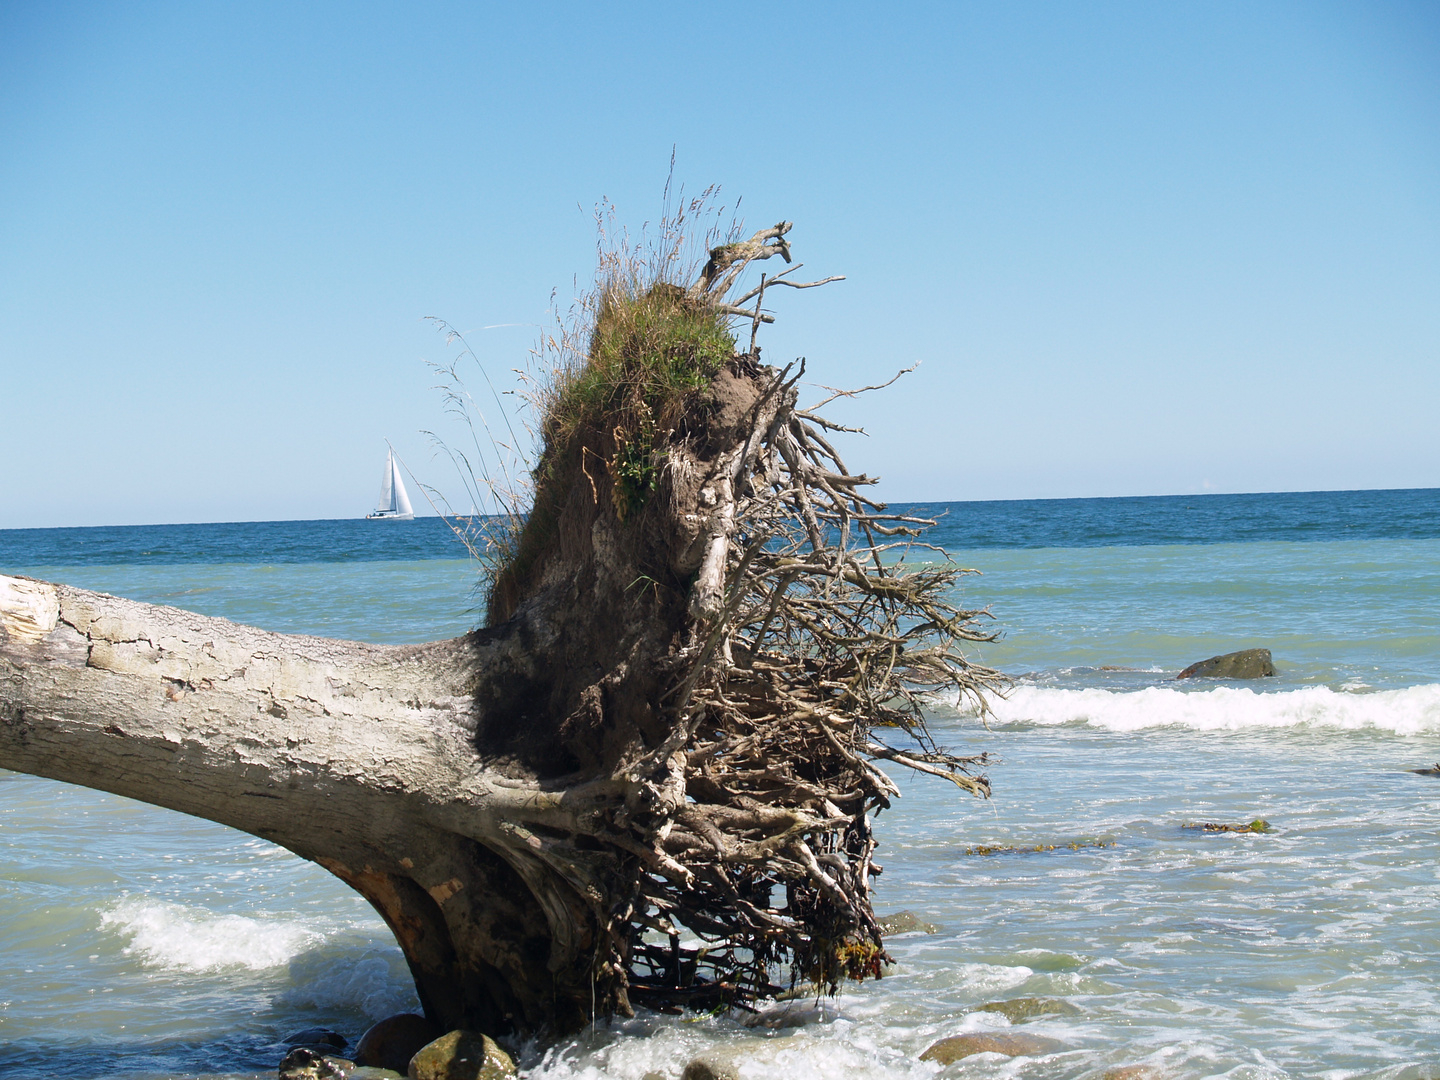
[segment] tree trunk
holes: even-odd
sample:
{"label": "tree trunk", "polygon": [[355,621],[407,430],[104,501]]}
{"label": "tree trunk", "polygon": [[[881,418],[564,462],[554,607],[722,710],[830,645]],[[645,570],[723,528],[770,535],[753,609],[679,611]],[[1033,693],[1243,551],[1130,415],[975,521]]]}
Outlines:
{"label": "tree trunk", "polygon": [[545,653],[544,628],[529,622],[425,646],[379,646],[271,633],[218,619],[22,578],[0,579],[0,766],[107,791],[216,821],[267,839],[323,866],[365,896],[390,925],[409,963],[426,1013],[448,1029],[466,1022],[493,1031],[579,1021],[554,1014],[555,1001],[574,999],[576,987],[562,985],[570,956],[593,947],[593,927],[575,891],[606,884],[577,862],[566,890],[545,860],[550,835],[575,830],[574,815],[624,801],[611,785],[573,795],[476,753],[477,733],[494,710],[476,703],[480,684],[526,679]]}

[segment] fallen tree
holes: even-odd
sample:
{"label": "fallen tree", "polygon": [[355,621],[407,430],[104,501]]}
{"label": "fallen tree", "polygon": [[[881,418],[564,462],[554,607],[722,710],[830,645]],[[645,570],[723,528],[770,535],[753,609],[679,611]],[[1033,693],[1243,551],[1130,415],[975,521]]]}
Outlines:
{"label": "fallen tree", "polygon": [[[634,1005],[739,1005],[773,992],[780,965],[822,988],[879,973],[885,950],[873,910],[873,815],[898,793],[879,760],[946,778],[972,794],[988,794],[980,757],[957,757],[930,743],[917,695],[940,690],[979,698],[998,676],[963,659],[961,643],[988,639],[978,613],[954,605],[958,568],[916,540],[926,521],[892,513],[863,494],[871,479],[849,472],[831,440],[841,428],[797,403],[799,369],[763,366],[755,342],[765,289],[794,284],[782,273],[732,301],[731,287],[752,262],[790,254],[785,223],[715,249],[691,284],[602,275],[585,353],[555,373],[545,401],[533,502],[493,579],[487,626],[455,640],[415,646],[381,646],[281,634],[26,578],[0,577],[0,766],[108,791],[202,817],[260,836],[321,865],[366,897],[396,934],[428,1016],[446,1029],[566,1031]],[[738,320],[750,321],[748,349],[732,336]]]}

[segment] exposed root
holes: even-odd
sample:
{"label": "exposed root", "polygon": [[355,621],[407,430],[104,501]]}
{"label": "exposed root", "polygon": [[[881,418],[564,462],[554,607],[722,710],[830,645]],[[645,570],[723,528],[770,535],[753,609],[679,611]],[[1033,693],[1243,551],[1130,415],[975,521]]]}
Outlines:
{"label": "exposed root", "polygon": [[[808,289],[837,279],[793,283],[784,270],[731,302],[726,297],[749,263],[778,255],[789,263],[788,222],[714,248],[690,286],[645,275],[624,258],[604,260],[596,294],[579,303],[590,335],[571,329],[561,336],[554,378],[543,387],[535,503],[490,599],[490,626],[555,637],[543,671],[526,675],[523,698],[535,719],[482,750],[511,756],[518,786],[512,799],[493,787],[484,798],[504,825],[470,833],[511,866],[539,901],[550,936],[549,968],[571,1011],[553,1010],[561,1028],[642,1003],[662,1008],[740,1006],[802,981],[834,993],[842,980],[878,977],[887,958],[871,900],[878,866],[872,818],[900,793],[883,764],[946,779],[971,796],[988,797],[987,755],[957,755],[933,743],[921,712],[927,694],[971,699],[985,712],[985,692],[1002,684],[999,673],[967,662],[961,647],[993,639],[985,611],[958,607],[955,587],[966,571],[921,537],[931,520],[893,512],[865,494],[875,480],[850,471],[832,440],[849,429],[797,404],[803,361],[780,370],[763,365],[754,339],[774,286]],[[750,320],[750,346],[741,352],[730,327],[737,318]],[[829,391],[822,404],[863,391]]]}
{"label": "exposed root", "polygon": [[[1000,674],[967,662],[961,644],[993,640],[986,611],[961,609],[952,601],[963,570],[918,537],[933,521],[891,512],[862,493],[874,480],[850,472],[826,433],[845,429],[797,406],[796,384],[805,367],[762,368],[754,348],[732,360],[732,370],[764,385],[743,444],[715,470],[701,496],[711,507],[702,531],[705,550],[689,601],[693,622],[666,699],[676,734],[665,765],[673,781],[683,781],[685,801],[653,836],[655,852],[632,913],[628,964],[631,998],[652,1003],[744,1001],[782,989],[772,983],[776,963],[790,961],[791,975],[834,993],[842,979],[878,976],[887,955],[871,904],[876,848],[870,817],[900,792],[877,763],[887,761],[949,780],[971,795],[989,796],[985,755],[957,756],[935,745],[924,724],[921,695],[940,692],[972,698],[984,712],[986,691],[1002,685]],[[710,298],[717,311],[756,317],[719,301],[746,261],[778,254],[790,261],[784,224],[714,252],[689,296]],[[893,746],[876,732],[887,728],[909,745]]]}

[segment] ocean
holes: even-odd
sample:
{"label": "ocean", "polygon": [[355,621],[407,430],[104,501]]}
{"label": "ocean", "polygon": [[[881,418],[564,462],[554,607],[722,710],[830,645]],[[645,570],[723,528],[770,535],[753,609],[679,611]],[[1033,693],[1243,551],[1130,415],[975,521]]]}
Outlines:
{"label": "ocean", "polygon": [[[937,740],[954,751],[992,753],[992,800],[973,800],[934,780],[895,773],[906,795],[877,819],[880,913],[910,910],[936,929],[891,937],[894,971],[830,1000],[786,1002],[756,1018],[642,1016],[516,1051],[525,1076],[536,1078],[675,1078],[694,1055],[729,1056],[743,1077],[1095,1078],[1139,1064],[1156,1077],[1440,1078],[1440,779],[1411,772],[1440,760],[1440,490],[1424,490],[931,504],[941,520],[932,537],[979,574],[964,578],[962,600],[990,611],[1002,640],[975,648],[975,657],[1012,675],[1015,687],[984,717],[952,700],[933,699],[927,716]],[[398,950],[369,906],[322,870],[252,836],[120,798],[0,770],[0,1078],[273,1077],[285,1035],[321,1023],[357,1039],[369,1021],[416,1005]],[[284,630],[383,643],[456,636],[477,623],[476,568],[438,520],[406,522],[335,521],[0,531],[0,569]],[[1272,649],[1277,677],[1249,682],[1174,681],[1179,668],[1214,654],[1253,646]],[[1015,1032],[1043,1040],[1028,1056],[978,1054],[941,1069],[918,1055],[945,1035]],[[1212,833],[1183,825],[1269,821],[1267,833]],[[1036,997],[1051,1011],[1025,1017],[1035,1006],[983,1007]]]}

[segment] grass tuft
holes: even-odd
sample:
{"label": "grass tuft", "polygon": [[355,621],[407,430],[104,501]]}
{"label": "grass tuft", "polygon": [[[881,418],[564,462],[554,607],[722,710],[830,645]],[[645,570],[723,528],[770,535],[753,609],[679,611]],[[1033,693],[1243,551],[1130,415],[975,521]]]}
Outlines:
{"label": "grass tuft", "polygon": [[721,367],[734,357],[736,341],[728,316],[687,297],[686,283],[695,277],[700,260],[718,241],[739,235],[734,221],[724,224],[724,207],[714,207],[715,188],[669,212],[668,207],[657,232],[636,248],[613,230],[613,211],[605,204],[597,214],[599,263],[593,288],[578,299],[536,349],[525,396],[537,424],[539,452],[529,473],[533,501],[491,579],[487,620],[492,626],[509,618],[554,541],[564,500],[582,472],[596,500],[608,499],[620,521],[631,521],[643,511],[657,486],[667,447]]}
{"label": "grass tuft", "polygon": [[679,424],[697,392],[703,390],[734,354],[735,342],[724,317],[687,302],[683,288],[664,281],[645,286],[640,280],[612,280],[602,283],[595,322],[584,363],[558,372],[551,402],[542,425],[542,469],[585,452],[576,447],[600,445],[608,451],[604,461],[616,514],[624,521],[642,509],[655,485],[666,441]]}
{"label": "grass tuft", "polygon": [[533,473],[534,501],[506,565],[495,574],[489,598],[489,621],[492,626],[509,617],[555,538],[561,506],[579,473],[583,472],[596,499],[608,496],[619,520],[631,520],[643,510],[656,487],[667,444],[695,404],[696,397],[734,355],[735,341],[724,316],[689,303],[682,288],[669,282],[644,283],[639,277],[611,277],[598,285],[590,306],[595,313],[587,350],[553,366],[542,394],[541,452]]}

